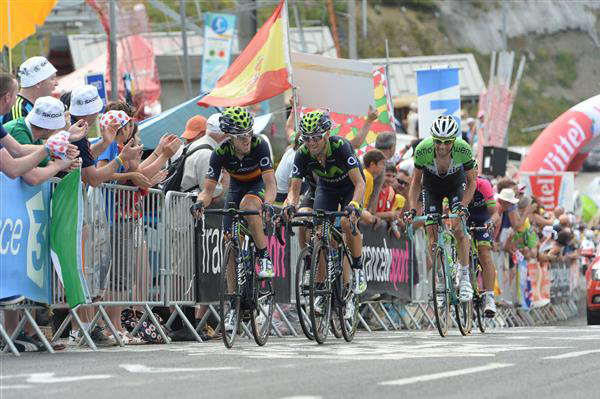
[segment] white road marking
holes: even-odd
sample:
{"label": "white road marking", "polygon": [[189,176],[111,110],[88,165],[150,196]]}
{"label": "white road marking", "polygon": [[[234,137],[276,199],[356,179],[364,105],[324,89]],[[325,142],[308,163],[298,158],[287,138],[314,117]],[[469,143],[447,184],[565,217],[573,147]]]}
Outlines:
{"label": "white road marking", "polygon": [[323,397],[319,396],[289,396],[287,397],[283,397],[279,399],[320,399]]}
{"label": "white road marking", "polygon": [[570,352],[559,355],[543,357],[542,359],[548,359],[557,360],[571,358],[582,356],[594,353],[600,353],[600,349],[595,350],[579,351],[574,352]]}
{"label": "white road marking", "polygon": [[27,385],[0,385],[0,390],[17,389],[25,389],[30,388],[33,386]]}
{"label": "white road marking", "polygon": [[451,371],[406,378],[382,382],[377,385],[395,386],[413,384],[413,383],[429,381],[440,379],[481,372],[502,368],[514,366],[514,364],[500,363],[489,363],[489,364],[482,366]]}
{"label": "white road marking", "polygon": [[162,373],[185,372],[198,372],[211,371],[234,370],[238,370],[240,367],[217,367],[195,368],[172,368],[154,367],[150,367],[138,364],[122,364],[118,367],[120,367],[131,373]]}
{"label": "white road marking", "polygon": [[113,377],[110,375],[89,375],[66,377],[54,377],[55,373],[50,372],[48,373],[32,373],[26,381],[30,383],[38,383],[42,384],[47,383],[58,383],[73,382],[90,380],[94,380],[107,379]]}

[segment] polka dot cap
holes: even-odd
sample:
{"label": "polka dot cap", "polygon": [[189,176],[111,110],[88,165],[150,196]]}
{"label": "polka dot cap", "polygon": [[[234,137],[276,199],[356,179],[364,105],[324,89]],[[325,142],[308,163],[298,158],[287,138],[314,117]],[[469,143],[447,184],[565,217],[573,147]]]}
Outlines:
{"label": "polka dot cap", "polygon": [[131,119],[127,114],[123,111],[112,110],[102,115],[99,122],[101,128],[105,128],[116,121],[118,121],[121,127],[125,126]]}

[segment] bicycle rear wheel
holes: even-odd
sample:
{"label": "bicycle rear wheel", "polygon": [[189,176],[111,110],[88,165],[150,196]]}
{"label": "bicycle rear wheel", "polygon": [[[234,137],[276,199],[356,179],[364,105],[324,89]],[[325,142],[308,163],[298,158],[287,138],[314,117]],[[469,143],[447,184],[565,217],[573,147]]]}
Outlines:
{"label": "bicycle rear wheel", "polygon": [[485,292],[479,289],[479,277],[481,273],[481,267],[478,263],[475,272],[472,272],[473,290],[474,288],[473,305],[475,311],[475,315],[478,327],[481,333],[485,333],[486,329],[486,322],[484,312],[484,298]]}
{"label": "bicycle rear wheel", "polygon": [[300,253],[296,267],[296,285],[295,289],[296,303],[296,307],[302,331],[309,340],[314,340],[309,313],[309,300],[310,278],[310,273],[312,249],[309,247],[305,247]]}
{"label": "bicycle rear wheel", "polygon": [[[309,298],[310,316],[312,325],[312,329],[315,340],[321,345],[326,341],[329,329],[331,310],[331,285],[327,276],[326,268],[327,252],[328,249],[320,242],[313,246],[313,255],[311,261],[310,277]],[[320,262],[325,270],[321,274],[323,277],[323,282],[318,282],[319,266]]]}
{"label": "bicycle rear wheel", "polygon": [[[237,267],[236,263],[239,249],[230,241],[226,246],[221,271],[220,298],[220,327],[224,344],[228,348],[232,348],[239,328],[240,318],[240,307],[241,297],[240,288],[238,284]],[[225,318],[232,309],[235,313],[234,320],[228,331],[225,325]],[[228,286],[228,273],[233,276]]]}
{"label": "bicycle rear wheel", "polygon": [[436,326],[440,335],[444,337],[447,335],[450,322],[450,298],[449,291],[447,287],[448,283],[444,261],[444,253],[442,248],[436,247],[434,251],[432,270],[432,288],[434,313],[436,321]]}
{"label": "bicycle rear wheel", "polygon": [[274,300],[275,296],[273,283],[272,279],[259,280],[256,272],[257,268],[255,267],[252,274],[253,275],[254,299],[255,308],[251,312],[251,322],[252,332],[256,343],[260,346],[265,345],[270,335],[274,306],[275,305]]}

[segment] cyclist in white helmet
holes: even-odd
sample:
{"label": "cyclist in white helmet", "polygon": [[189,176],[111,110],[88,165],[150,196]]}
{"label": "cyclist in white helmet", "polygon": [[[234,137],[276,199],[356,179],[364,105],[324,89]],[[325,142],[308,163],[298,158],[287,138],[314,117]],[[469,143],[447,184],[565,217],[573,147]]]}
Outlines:
{"label": "cyclist in white helmet", "polygon": [[[415,149],[414,160],[415,169],[409,195],[410,204],[414,216],[421,194],[424,214],[443,214],[442,202],[447,197],[451,212],[460,213],[468,217],[468,212],[467,208],[473,197],[476,187],[477,170],[471,147],[461,137],[460,127],[454,118],[450,116],[439,116],[432,125],[430,131],[431,136],[423,140]],[[464,234],[458,219],[452,219],[453,225],[453,230],[458,242],[458,269],[460,274],[459,291],[459,299],[463,302],[469,302],[472,298],[473,292],[469,278],[469,244],[468,237]],[[431,248],[436,239],[437,230],[431,221],[426,227]]]}

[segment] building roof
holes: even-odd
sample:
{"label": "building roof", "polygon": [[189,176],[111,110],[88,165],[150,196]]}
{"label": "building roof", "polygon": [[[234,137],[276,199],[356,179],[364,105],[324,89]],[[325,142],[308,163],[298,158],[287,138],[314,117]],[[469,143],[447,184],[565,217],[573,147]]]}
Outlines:
{"label": "building roof", "polygon": [[[107,52],[107,42],[105,34],[74,34],[68,36],[69,45],[75,71],[88,64],[101,54]],[[307,53],[316,54],[332,57],[336,57],[335,45],[329,28],[325,26],[305,27],[303,31]],[[155,55],[182,55],[181,32],[150,32],[143,35],[150,40],[153,46]],[[189,55],[203,55],[203,37],[189,30],[187,38]],[[292,52],[303,52],[300,31],[295,28],[290,28],[290,43]],[[233,56],[240,53],[237,36],[235,34],[232,49]]]}
{"label": "building roof", "polygon": [[[460,68],[459,73],[461,99],[466,100],[473,100],[478,98],[485,85],[476,61],[472,53],[465,53],[463,54],[458,54],[412,57],[392,58],[389,59],[390,69],[389,71],[390,77],[389,87],[391,88],[391,93],[395,106],[407,106],[412,102],[417,100],[417,93],[416,70],[429,68],[433,66],[450,66]],[[386,65],[386,58],[377,58],[375,59],[365,59],[362,61],[369,61],[375,66],[381,66]]]}

